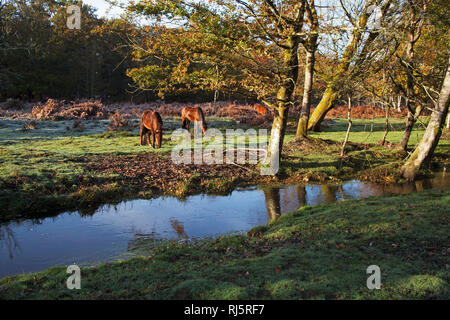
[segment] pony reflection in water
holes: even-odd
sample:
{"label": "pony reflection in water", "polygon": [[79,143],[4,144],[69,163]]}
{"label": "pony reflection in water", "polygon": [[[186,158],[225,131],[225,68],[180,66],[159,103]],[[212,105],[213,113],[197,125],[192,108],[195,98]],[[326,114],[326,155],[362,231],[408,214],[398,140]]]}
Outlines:
{"label": "pony reflection in water", "polygon": [[201,121],[202,131],[204,135],[207,129],[207,126],[203,112],[201,108],[199,107],[183,107],[181,111],[182,124],[182,128],[188,130],[189,130],[190,122],[192,121],[196,122]]}

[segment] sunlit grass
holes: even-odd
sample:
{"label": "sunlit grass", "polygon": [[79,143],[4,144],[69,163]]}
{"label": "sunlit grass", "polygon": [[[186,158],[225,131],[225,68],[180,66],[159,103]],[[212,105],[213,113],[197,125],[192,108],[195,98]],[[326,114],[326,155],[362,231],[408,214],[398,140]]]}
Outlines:
{"label": "sunlit grass", "polygon": [[[377,144],[383,137],[385,130],[385,119],[381,118],[376,118],[372,119],[353,119],[349,139],[350,142],[369,144]],[[345,137],[348,125],[348,121],[345,119],[332,119],[333,123],[328,125],[320,132],[309,132],[309,136],[317,138],[334,140],[339,142],[343,142]],[[394,144],[398,144],[402,139],[405,123],[404,119],[390,119],[389,131],[386,140]],[[427,117],[421,117],[421,122],[417,122],[410,137],[408,146],[412,148],[419,142],[425,131],[424,125],[427,120]],[[291,119],[290,124],[292,129],[287,131],[286,142],[296,137],[294,129],[296,125],[296,119]]]}

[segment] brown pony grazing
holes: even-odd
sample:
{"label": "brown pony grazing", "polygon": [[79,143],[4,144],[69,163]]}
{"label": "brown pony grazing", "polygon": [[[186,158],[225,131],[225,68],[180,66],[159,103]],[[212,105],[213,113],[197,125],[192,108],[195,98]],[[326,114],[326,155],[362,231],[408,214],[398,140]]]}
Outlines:
{"label": "brown pony grazing", "polygon": [[162,136],[162,128],[163,124],[162,119],[159,113],[148,110],[145,110],[141,118],[140,133],[140,144],[143,145],[143,135],[145,134],[147,140],[147,144],[150,145],[150,132],[152,135],[152,147],[155,148],[155,139],[157,148],[161,148]]}
{"label": "brown pony grazing", "polygon": [[189,130],[189,126],[191,121],[201,121],[203,135],[207,130],[207,126],[202,109],[199,107],[185,107],[181,109],[182,124],[182,128],[185,129]]}
{"label": "brown pony grazing", "polygon": [[266,107],[259,104],[255,104],[254,107],[254,108],[258,114],[260,114],[264,116],[266,116],[267,110],[267,108]]}

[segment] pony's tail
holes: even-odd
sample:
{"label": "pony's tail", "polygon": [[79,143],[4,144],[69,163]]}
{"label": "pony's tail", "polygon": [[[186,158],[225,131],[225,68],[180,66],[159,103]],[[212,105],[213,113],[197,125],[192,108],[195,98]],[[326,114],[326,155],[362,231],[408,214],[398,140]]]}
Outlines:
{"label": "pony's tail", "polygon": [[201,108],[198,108],[198,112],[199,112],[202,123],[202,126],[205,131],[206,131],[207,127],[207,125],[205,119],[204,114]]}

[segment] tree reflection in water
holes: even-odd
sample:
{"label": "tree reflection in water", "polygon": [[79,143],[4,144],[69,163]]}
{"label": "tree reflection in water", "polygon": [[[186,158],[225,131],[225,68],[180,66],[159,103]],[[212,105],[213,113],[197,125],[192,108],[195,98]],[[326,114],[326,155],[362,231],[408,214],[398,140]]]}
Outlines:
{"label": "tree reflection in water", "polygon": [[0,225],[0,243],[3,247],[4,244],[7,247],[10,259],[14,259],[14,252],[20,250],[20,247],[18,242],[13,231],[11,229],[9,225]]}
{"label": "tree reflection in water", "polygon": [[306,190],[305,186],[300,185],[296,186],[292,186],[285,188],[272,188],[264,190],[266,208],[269,220],[270,221],[281,215],[295,210],[305,205],[306,205]]}
{"label": "tree reflection in water", "polygon": [[331,204],[335,202],[336,202],[336,194],[338,189],[336,185],[322,185],[321,188],[323,199],[323,203],[326,204]]}
{"label": "tree reflection in water", "polygon": [[277,217],[281,215],[280,196],[280,189],[276,188],[272,188],[264,190],[265,201],[266,205],[266,209],[269,217],[269,221],[273,220]]}

